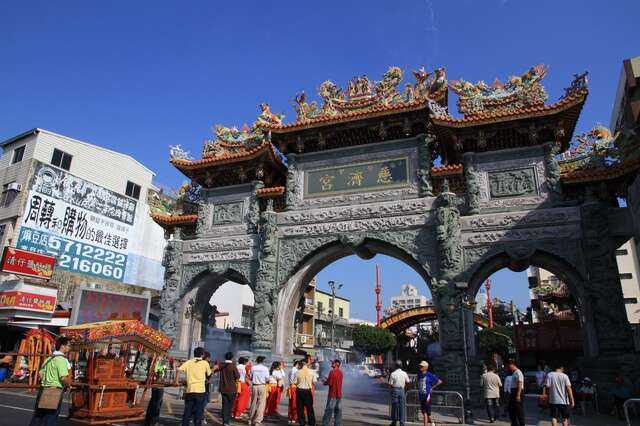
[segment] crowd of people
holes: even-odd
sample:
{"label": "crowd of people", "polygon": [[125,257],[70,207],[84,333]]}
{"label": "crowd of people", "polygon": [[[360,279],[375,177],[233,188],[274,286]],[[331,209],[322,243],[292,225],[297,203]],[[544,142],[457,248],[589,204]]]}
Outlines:
{"label": "crowd of people", "polygon": [[[560,362],[556,362],[552,369],[542,361],[535,375],[535,381],[539,401],[538,404],[542,413],[548,412],[552,426],[556,426],[561,422],[563,426],[569,426],[571,412],[578,402],[583,403],[593,402],[595,396],[595,387],[587,376],[580,382],[575,374],[573,380],[565,372],[565,366]],[[480,382],[485,400],[488,418],[491,423],[495,422],[500,414],[500,401],[505,401],[504,408],[504,413],[509,419],[512,426],[518,426],[525,425],[525,416],[523,403],[525,394],[525,376],[517,365],[515,360],[511,359],[505,363],[505,373],[503,377],[497,374],[495,365],[487,365]]]}
{"label": "crowd of people", "polygon": [[[206,403],[209,399],[208,384],[214,374],[219,374],[219,389],[221,396],[221,417],[224,426],[228,426],[232,420],[246,420],[249,425],[262,425],[265,418],[280,416],[278,409],[284,393],[289,399],[287,418],[290,424],[294,424],[316,426],[314,406],[314,388],[320,378],[316,369],[311,368],[316,364],[311,356],[295,361],[287,375],[284,362],[274,361],[268,369],[264,364],[265,357],[258,356],[253,364],[248,358],[240,357],[235,363],[233,352],[225,353],[224,362],[217,362],[212,369],[207,354],[203,348],[195,348],[194,357],[178,367],[178,373],[175,378],[177,384],[184,375],[186,382],[184,398],[185,402],[182,420],[182,426],[189,426],[192,420],[195,426],[201,426],[205,421],[204,415]],[[330,426],[332,418],[335,426],[341,426],[342,411],[341,407],[343,376],[341,369],[341,361],[337,359],[331,362],[332,370],[321,380],[328,388],[327,402],[322,421],[323,426]]]}
{"label": "crowd of people", "polygon": [[[283,396],[288,397],[288,409],[285,415],[290,424],[316,426],[316,414],[314,409],[315,387],[319,381],[328,387],[327,401],[322,418],[322,426],[340,426],[342,421],[343,375],[340,359],[332,360],[330,372],[321,378],[316,363],[311,356],[296,360],[286,372],[284,362],[275,361],[267,368],[264,356],[257,356],[253,362],[243,356],[236,361],[233,352],[226,353],[223,360],[212,364],[210,354],[200,347],[194,350],[192,358],[178,366],[173,381],[176,385],[184,384],[184,408],[181,425],[188,426],[193,422],[197,426],[206,423],[205,408],[210,399],[210,383],[215,374],[219,375],[219,392],[221,396],[221,417],[223,425],[230,425],[232,420],[241,420],[251,425],[261,425],[266,417],[282,418],[278,410]],[[551,369],[543,362],[534,376],[541,412],[548,412],[553,426],[559,425],[569,426],[571,411],[577,404],[596,401],[595,387],[588,377],[578,380],[577,375],[566,375],[563,363],[555,363]],[[506,360],[504,371],[499,373],[494,365],[486,365],[480,381],[489,421],[496,422],[501,413],[509,418],[512,426],[525,426],[524,400],[526,384],[525,377],[514,359]],[[69,338],[61,337],[55,342],[55,352],[44,363],[39,372],[41,387],[37,396],[31,426],[55,425],[59,416],[63,390],[71,385],[71,371],[67,356],[70,346]],[[429,371],[429,362],[421,361],[417,376],[413,379],[403,370],[401,362],[397,362],[387,379],[391,397],[391,426],[405,426],[407,384],[414,381],[425,426],[435,426],[432,417],[432,391],[443,383],[435,374]],[[622,415],[622,405],[631,395],[631,389],[621,374],[615,380],[616,385],[610,391],[613,401],[614,414]],[[164,389],[154,386],[147,409],[146,425],[158,425]],[[160,377],[166,368],[165,363],[157,363],[156,372]]]}

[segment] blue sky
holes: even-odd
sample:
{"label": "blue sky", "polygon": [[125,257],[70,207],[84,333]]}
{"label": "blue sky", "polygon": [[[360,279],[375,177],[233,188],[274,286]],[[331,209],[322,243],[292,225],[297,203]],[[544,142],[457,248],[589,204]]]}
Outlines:
{"label": "blue sky", "polygon": [[[36,1],[4,0],[0,5],[0,140],[5,139],[37,126],[132,155],[157,173],[156,183],[177,187],[184,178],[168,164],[168,146],[180,143],[197,157],[214,124],[239,125],[254,120],[261,102],[270,102],[272,110],[284,112],[290,120],[294,114],[288,102],[301,88],[313,94],[320,83],[329,78],[343,86],[352,76],[366,74],[376,80],[392,64],[408,70],[424,65],[429,69],[445,65],[449,79],[492,80],[497,77],[504,79],[542,61],[551,68],[544,81],[551,100],[557,100],[575,73],[590,70],[590,94],[577,129],[583,132],[599,121],[608,124],[622,59],[638,55],[640,3],[636,0],[604,1],[543,0],[391,1],[387,0],[302,2],[214,1]],[[365,273],[344,271],[347,280],[357,281]],[[392,275],[389,282],[402,281]]]}

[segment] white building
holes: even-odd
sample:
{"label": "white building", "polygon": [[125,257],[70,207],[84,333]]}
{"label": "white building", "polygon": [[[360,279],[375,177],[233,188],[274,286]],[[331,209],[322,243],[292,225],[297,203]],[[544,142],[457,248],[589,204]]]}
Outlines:
{"label": "white building", "polygon": [[[90,283],[125,291],[135,286],[160,290],[163,285],[163,268],[161,264],[165,243],[163,229],[151,220],[147,200],[148,192],[156,189],[152,182],[155,173],[130,156],[41,129],[36,128],[1,142],[3,154],[0,160],[0,184],[3,188],[0,203],[0,246],[12,246],[57,257],[56,274],[53,281],[65,288]],[[62,291],[63,299],[71,297],[71,288]]]}
{"label": "white building", "polygon": [[405,284],[401,286],[400,295],[391,297],[390,302],[390,307],[388,310],[402,311],[403,310],[430,305],[430,300],[425,296],[419,294],[417,288],[410,284]]}
{"label": "white building", "polygon": [[209,303],[215,306],[219,312],[229,314],[219,317],[216,321],[216,328],[252,328],[251,321],[252,323],[254,304],[254,294],[249,286],[227,281],[217,289],[211,298]]}
{"label": "white building", "polygon": [[616,251],[616,258],[623,295],[628,319],[631,324],[640,324],[640,265],[638,260],[637,245],[634,239],[630,239]]}

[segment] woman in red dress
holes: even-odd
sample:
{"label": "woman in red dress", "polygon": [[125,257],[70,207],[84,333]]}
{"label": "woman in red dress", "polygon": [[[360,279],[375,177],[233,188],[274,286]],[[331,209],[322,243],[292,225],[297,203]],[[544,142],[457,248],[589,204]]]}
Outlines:
{"label": "woman in red dress", "polygon": [[270,379],[269,377],[270,391],[266,404],[264,416],[267,417],[274,415],[279,415],[278,408],[283,390],[285,373],[284,373],[281,362],[273,362],[270,371]]}
{"label": "woman in red dress", "polygon": [[250,398],[250,388],[248,378],[249,376],[247,372],[250,368],[247,369],[247,364],[249,364],[247,358],[241,357],[238,360],[237,368],[240,375],[238,392],[232,411],[232,418],[239,419],[247,410]]}
{"label": "woman in red dress", "polygon": [[289,374],[289,385],[287,392],[287,396],[289,397],[288,416],[288,420],[289,424],[296,424],[298,419],[297,415],[296,394],[295,378],[298,371],[302,366],[303,361],[295,361]]}

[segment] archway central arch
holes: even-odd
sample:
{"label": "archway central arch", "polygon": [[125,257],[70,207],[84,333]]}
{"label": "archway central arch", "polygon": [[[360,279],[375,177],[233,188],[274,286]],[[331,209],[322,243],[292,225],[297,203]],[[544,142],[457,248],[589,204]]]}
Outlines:
{"label": "archway central arch", "polygon": [[330,264],[340,259],[354,254],[365,260],[372,259],[376,254],[386,255],[396,259],[406,264],[418,273],[424,281],[427,287],[431,291],[432,278],[430,274],[428,265],[422,265],[411,255],[403,249],[393,244],[373,238],[366,238],[356,245],[346,244],[338,240],[325,244],[308,255],[299,263],[281,288],[278,297],[278,302],[275,314],[274,340],[273,345],[276,354],[286,355],[293,354],[295,333],[294,327],[296,310],[299,301],[303,296],[306,286],[319,272]]}

